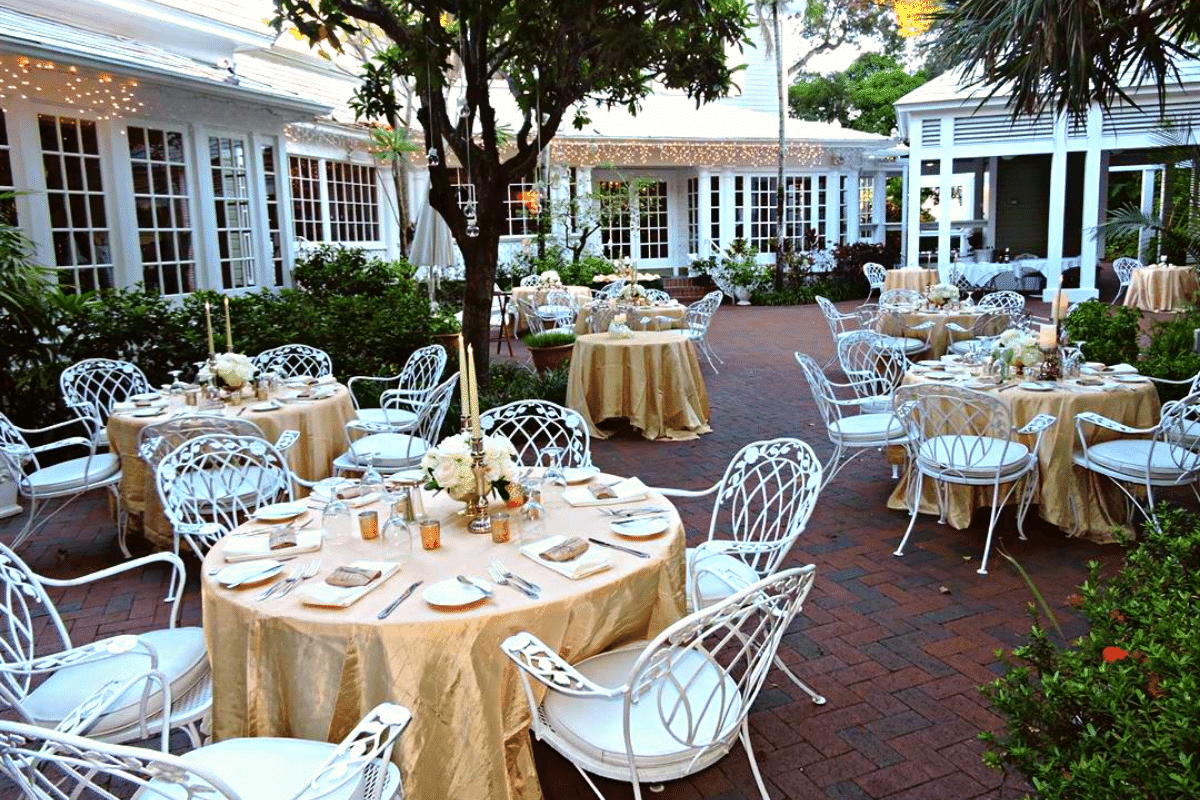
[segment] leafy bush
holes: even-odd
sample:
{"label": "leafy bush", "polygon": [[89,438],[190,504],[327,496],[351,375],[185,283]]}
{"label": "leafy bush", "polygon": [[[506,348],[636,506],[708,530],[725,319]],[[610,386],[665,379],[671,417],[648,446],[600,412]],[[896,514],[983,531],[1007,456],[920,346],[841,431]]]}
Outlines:
{"label": "leafy bush", "polygon": [[1098,798],[1200,798],[1200,599],[1200,516],[1175,510],[1159,512],[1160,527],[1148,526],[1139,544],[1127,554],[1123,568],[1112,580],[1100,581],[1096,563],[1075,601],[1092,629],[1068,645],[1057,644],[1035,621],[1029,642],[1006,657],[1008,673],[982,690],[1005,720],[1003,735],[982,734],[989,749],[984,761],[994,767],[1012,767],[1027,777],[1039,797],[1060,800],[1094,800]]}
{"label": "leafy bush", "polygon": [[1083,341],[1083,354],[1089,360],[1113,364],[1125,362],[1134,363],[1137,359],[1139,350],[1138,341],[1140,333],[1139,325],[1142,315],[1140,310],[1124,306],[1113,307],[1094,301],[1082,302],[1062,323],[1072,341]]}
{"label": "leafy bush", "polygon": [[[1172,380],[1188,380],[1200,371],[1200,354],[1194,353],[1194,330],[1200,327],[1200,309],[1193,305],[1169,319],[1154,323],[1150,331],[1150,341],[1138,364],[1139,371],[1145,375]],[[1186,385],[1175,386],[1158,384],[1159,395],[1162,400],[1180,399],[1187,389]]]}
{"label": "leafy bush", "polygon": [[541,333],[533,333],[525,335],[522,340],[527,347],[531,348],[544,348],[557,347],[572,344],[576,341],[576,334],[568,332],[545,332]]}
{"label": "leafy bush", "polygon": [[322,245],[313,249],[297,261],[292,272],[293,280],[297,288],[316,297],[335,295],[365,295],[384,287],[412,280],[417,269],[403,259],[392,262],[383,261],[372,256],[364,250],[327,245]]}
{"label": "leafy bush", "polygon": [[[491,383],[489,388],[480,390],[479,399],[480,409],[488,409],[525,399],[542,399],[562,405],[566,405],[566,396],[569,364],[541,375],[529,367],[512,362],[499,362],[491,365]],[[461,422],[461,410],[458,393],[456,391],[442,429],[442,437],[456,433]]]}
{"label": "leafy bush", "polygon": [[815,303],[817,295],[825,296],[835,302],[861,297],[863,293],[858,291],[856,284],[844,280],[832,279],[825,279],[814,276],[814,280],[801,287],[787,287],[781,291],[760,291],[753,294],[751,300],[755,305],[776,306],[807,305]]}

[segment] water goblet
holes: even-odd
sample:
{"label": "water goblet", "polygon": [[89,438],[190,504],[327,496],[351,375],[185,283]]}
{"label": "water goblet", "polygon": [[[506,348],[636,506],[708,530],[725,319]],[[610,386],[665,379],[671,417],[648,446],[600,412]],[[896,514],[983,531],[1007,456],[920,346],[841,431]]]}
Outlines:
{"label": "water goblet", "polygon": [[552,485],[565,487],[567,484],[561,463],[563,452],[563,448],[559,447],[547,447],[543,449],[542,456],[549,462],[544,474],[543,481]]}
{"label": "water goblet", "polygon": [[321,525],[324,532],[325,539],[328,544],[341,544],[348,543],[352,539],[353,521],[348,504],[331,496],[330,502],[323,508]]}
{"label": "water goblet", "polygon": [[375,452],[368,452],[364,454],[366,463],[360,483],[362,495],[366,495],[372,493],[382,493],[384,490],[384,480],[382,475],[374,464]]}
{"label": "water goblet", "polygon": [[408,520],[403,515],[391,515],[386,522],[381,535],[389,559],[402,565],[411,560],[413,553],[413,526],[417,520]]}
{"label": "water goblet", "polygon": [[169,370],[168,373],[173,379],[170,385],[169,390],[171,394],[182,394],[186,387],[180,378],[183,370],[177,369]]}

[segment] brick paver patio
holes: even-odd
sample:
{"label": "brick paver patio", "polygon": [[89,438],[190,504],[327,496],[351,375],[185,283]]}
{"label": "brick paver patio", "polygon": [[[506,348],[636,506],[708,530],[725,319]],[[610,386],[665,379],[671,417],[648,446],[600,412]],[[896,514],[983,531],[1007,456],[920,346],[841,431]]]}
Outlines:
{"label": "brick paver patio", "polygon": [[[970,531],[957,531],[922,516],[905,558],[891,556],[908,518],[884,506],[893,484],[884,458],[865,455],[826,489],[788,565],[817,564],[817,582],[805,609],[783,642],[782,658],[829,700],[819,708],[775,670],[750,716],[758,758],[773,798],[866,798],[956,800],[1021,796],[1021,782],[984,768],[977,734],[999,722],[975,688],[1000,672],[994,651],[1017,644],[1030,625],[1026,610],[1032,596],[1015,570],[1002,558],[994,557],[988,577],[975,575],[986,523],[978,518]],[[650,484],[702,489],[719,478],[733,452],[752,440],[788,435],[808,440],[823,459],[831,452],[792,352],[801,349],[824,361],[831,353],[828,331],[815,305],[796,308],[726,308],[718,314],[710,336],[724,363],[718,376],[705,371],[711,403],[713,433],[691,442],[647,442],[628,433],[593,445],[596,463],[607,472],[639,475]],[[75,642],[166,624],[165,571],[152,569],[90,589],[55,592]],[[1070,539],[1030,514],[1027,543],[1017,540],[1011,511],[1001,518],[1002,546],[1023,565],[1069,627],[1080,625],[1063,603],[1085,577],[1089,559],[1111,568],[1123,554],[1120,548]],[[120,562],[105,501],[97,497],[74,505],[53,527],[23,548],[22,555],[41,573],[57,577],[72,576]],[[719,764],[687,780],[668,783],[660,797],[729,799],[758,797],[740,745]],[[573,767],[547,748],[537,745],[538,767],[547,798],[561,800],[593,796]],[[693,545],[702,538],[710,506],[707,499],[679,503]],[[197,566],[192,559],[183,624],[200,624]],[[629,786],[599,780],[608,798],[630,797]],[[0,540],[9,541],[23,518],[0,522]]]}

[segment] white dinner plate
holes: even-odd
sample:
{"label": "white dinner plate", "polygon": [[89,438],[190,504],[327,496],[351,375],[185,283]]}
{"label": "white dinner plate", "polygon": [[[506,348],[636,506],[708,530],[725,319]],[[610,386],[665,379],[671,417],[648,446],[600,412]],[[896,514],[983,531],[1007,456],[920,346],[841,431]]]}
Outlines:
{"label": "white dinner plate", "polygon": [[1050,391],[1054,389],[1054,385],[1050,383],[1040,382],[1024,382],[1018,385],[1022,390],[1041,392]]}
{"label": "white dinner plate", "polygon": [[997,388],[998,382],[994,380],[975,379],[967,382],[963,385],[967,388],[986,391]]}
{"label": "white dinner plate", "polygon": [[260,412],[271,411],[282,407],[278,403],[274,401],[264,402],[255,404],[249,407],[251,411]]}
{"label": "white dinner plate", "polygon": [[307,504],[302,502],[284,502],[272,504],[258,508],[253,515],[256,519],[267,522],[284,521],[294,518],[304,513],[308,510]]}
{"label": "white dinner plate", "polygon": [[[473,604],[485,598],[483,590],[478,587],[466,585],[456,579],[447,579],[428,586],[423,592],[422,597],[428,604],[445,608],[459,608]],[[492,587],[491,583],[473,578],[490,591]]]}
{"label": "white dinner plate", "polygon": [[665,517],[651,517],[621,521],[610,522],[610,527],[612,531],[623,537],[638,539],[650,538],[661,534],[667,531],[670,525],[670,520]]}
{"label": "white dinner plate", "polygon": [[1140,375],[1126,374],[1111,375],[1109,379],[1123,383],[1144,383],[1150,380],[1148,377]]}
{"label": "white dinner plate", "polygon": [[942,364],[941,360],[928,359],[924,360],[920,360],[916,362],[919,366],[936,367],[940,367]]}
{"label": "white dinner plate", "polygon": [[214,579],[222,585],[239,584],[239,588],[258,584],[278,574],[286,566],[282,562],[271,559],[265,559],[231,564],[221,569],[214,575]]}
{"label": "white dinner plate", "polygon": [[930,380],[943,381],[954,380],[957,376],[948,372],[942,371],[931,371],[926,373],[925,373],[923,377]]}
{"label": "white dinner plate", "polygon": [[160,400],[163,395],[159,392],[150,392],[146,393],[141,393],[130,396],[128,400],[132,402]]}
{"label": "white dinner plate", "polygon": [[154,417],[165,413],[166,407],[162,405],[155,405],[144,408],[139,408],[131,412],[131,416],[136,417]]}
{"label": "white dinner plate", "polygon": [[571,467],[563,468],[562,472],[568,484],[575,484],[584,483],[599,474],[600,468],[594,467]]}

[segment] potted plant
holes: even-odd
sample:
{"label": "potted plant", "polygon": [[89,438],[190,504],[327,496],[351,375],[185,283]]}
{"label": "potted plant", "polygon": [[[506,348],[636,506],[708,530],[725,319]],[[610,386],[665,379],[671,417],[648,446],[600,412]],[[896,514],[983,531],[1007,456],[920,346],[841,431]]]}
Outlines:
{"label": "potted plant", "polygon": [[555,332],[527,334],[522,340],[529,349],[535,366],[540,374],[560,367],[568,359],[572,353],[576,337],[575,333]]}
{"label": "potted plant", "polygon": [[769,268],[757,262],[758,250],[741,239],[737,239],[728,247],[717,268],[711,273],[714,280],[725,293],[734,297],[738,305],[748,305],[751,294],[765,286],[770,274]]}
{"label": "potted plant", "polygon": [[432,315],[430,319],[430,334],[433,341],[440,344],[449,352],[455,352],[456,341],[461,333],[461,322],[455,314],[450,312],[445,305],[439,307]]}

